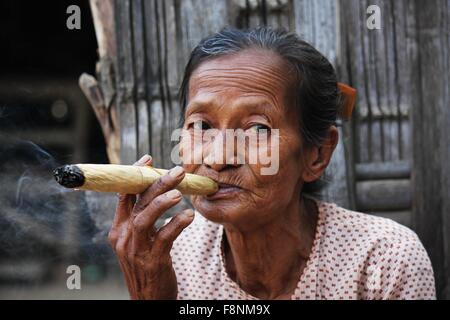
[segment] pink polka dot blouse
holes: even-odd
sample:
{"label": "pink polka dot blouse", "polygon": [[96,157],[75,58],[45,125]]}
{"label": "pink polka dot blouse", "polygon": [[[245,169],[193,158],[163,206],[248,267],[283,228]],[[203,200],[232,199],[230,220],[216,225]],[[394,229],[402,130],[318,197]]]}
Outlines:
{"label": "pink polka dot blouse", "polygon": [[[343,209],[334,204],[316,200],[319,211],[315,237],[309,260],[290,299],[435,299],[435,287],[432,267],[428,256],[421,242],[413,231],[391,220]],[[196,212],[196,216],[192,224],[184,230],[174,243],[171,253],[178,282],[178,299],[258,299],[243,290],[227,275],[222,248],[224,230],[222,226],[205,219],[200,213]]]}

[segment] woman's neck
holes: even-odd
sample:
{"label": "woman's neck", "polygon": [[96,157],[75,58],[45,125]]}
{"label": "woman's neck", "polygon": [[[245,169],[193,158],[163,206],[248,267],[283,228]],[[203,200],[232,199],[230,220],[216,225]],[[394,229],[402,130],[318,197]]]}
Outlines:
{"label": "woman's neck", "polygon": [[241,231],[235,228],[229,228],[225,226],[226,241],[224,241],[224,251],[226,259],[226,268],[231,278],[235,281],[247,292],[259,298],[267,299],[284,298],[289,298],[292,294],[296,287],[310,254],[314,238],[317,221],[317,209],[312,200],[299,200],[289,206],[278,218],[259,228],[249,231]]}

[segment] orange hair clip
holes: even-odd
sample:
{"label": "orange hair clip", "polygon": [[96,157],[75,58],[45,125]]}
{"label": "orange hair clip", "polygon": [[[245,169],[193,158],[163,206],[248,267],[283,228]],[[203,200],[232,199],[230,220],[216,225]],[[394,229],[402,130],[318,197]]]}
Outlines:
{"label": "orange hair clip", "polygon": [[341,109],[339,113],[341,117],[345,120],[349,120],[351,117],[354,106],[356,102],[357,92],[357,90],[347,85],[342,83],[338,83],[338,87],[342,95],[343,103],[342,101]]}

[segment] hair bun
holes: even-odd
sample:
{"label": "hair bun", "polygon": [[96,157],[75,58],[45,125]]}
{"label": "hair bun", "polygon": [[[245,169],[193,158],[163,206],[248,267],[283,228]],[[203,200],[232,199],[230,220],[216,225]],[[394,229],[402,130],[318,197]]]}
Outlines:
{"label": "hair bun", "polygon": [[339,82],[337,85],[341,93],[341,98],[342,100],[339,112],[340,117],[345,120],[349,120],[351,117],[354,106],[356,101],[357,91],[357,90],[345,84]]}

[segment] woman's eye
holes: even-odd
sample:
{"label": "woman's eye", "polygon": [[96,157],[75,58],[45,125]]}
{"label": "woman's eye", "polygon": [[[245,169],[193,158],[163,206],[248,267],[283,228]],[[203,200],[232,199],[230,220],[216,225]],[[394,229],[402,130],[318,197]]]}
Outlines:
{"label": "woman's eye", "polygon": [[263,133],[270,133],[270,127],[266,126],[268,125],[259,124],[255,124],[251,126],[249,130],[254,133],[260,134]]}
{"label": "woman's eye", "polygon": [[196,130],[207,130],[211,128],[209,124],[207,122],[201,121],[195,121],[195,122],[191,124],[192,128]]}

